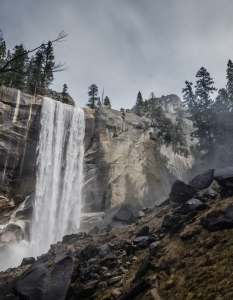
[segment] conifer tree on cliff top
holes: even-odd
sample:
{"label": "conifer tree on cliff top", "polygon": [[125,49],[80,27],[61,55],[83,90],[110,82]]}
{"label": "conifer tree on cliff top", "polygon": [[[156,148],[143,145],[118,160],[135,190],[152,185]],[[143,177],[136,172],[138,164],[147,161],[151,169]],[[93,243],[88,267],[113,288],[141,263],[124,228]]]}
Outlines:
{"label": "conifer tree on cliff top", "polygon": [[108,96],[106,96],[104,100],[104,106],[110,109],[111,109],[111,102]]}
{"label": "conifer tree on cliff top", "polygon": [[212,143],[214,134],[215,122],[213,107],[213,101],[210,96],[213,92],[217,90],[213,85],[214,83],[213,79],[210,77],[210,73],[202,66],[196,75],[197,79],[195,87],[195,95],[192,90],[192,83],[186,81],[186,86],[182,91],[184,94],[184,100],[193,116],[194,126],[196,129],[192,134],[199,139],[199,146],[200,150],[206,151],[211,155],[212,147]]}
{"label": "conifer tree on cliff top", "polygon": [[229,60],[227,64],[227,77],[226,75],[227,80],[226,89],[228,96],[228,97],[232,104],[233,106],[233,64],[231,60]]}
{"label": "conifer tree on cliff top", "polygon": [[144,107],[144,103],[141,92],[139,91],[137,95],[136,103],[135,108],[135,110],[136,114],[141,115],[143,111]]}
{"label": "conifer tree on cliff top", "polygon": [[98,88],[95,84],[91,84],[93,85],[89,86],[88,90],[88,94],[89,98],[88,103],[85,105],[88,107],[94,109],[98,107],[94,104],[99,100],[98,93]]}

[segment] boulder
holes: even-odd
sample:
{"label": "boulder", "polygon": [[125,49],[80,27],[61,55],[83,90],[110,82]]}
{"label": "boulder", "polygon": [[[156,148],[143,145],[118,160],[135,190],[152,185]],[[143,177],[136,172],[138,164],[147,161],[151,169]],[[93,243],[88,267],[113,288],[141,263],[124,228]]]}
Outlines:
{"label": "boulder", "polygon": [[173,185],[171,190],[170,199],[171,200],[177,203],[183,203],[193,198],[197,192],[197,189],[194,187],[179,180],[176,180]]}
{"label": "boulder", "polygon": [[130,222],[133,218],[133,214],[130,209],[126,206],[122,206],[113,217],[113,220],[116,221]]}
{"label": "boulder", "polygon": [[74,242],[78,240],[80,236],[78,235],[80,234],[71,234],[69,235],[65,235],[62,239],[62,244],[67,243],[71,240]]}
{"label": "boulder", "polygon": [[185,215],[190,213],[191,211],[196,210],[201,211],[206,209],[209,207],[204,203],[199,200],[200,199],[193,198],[187,201],[179,208],[174,211],[174,214],[178,214]]}
{"label": "boulder", "polygon": [[201,222],[208,230],[213,231],[221,230],[222,229],[233,228],[233,205],[231,205],[227,211],[223,216],[215,218],[205,218],[205,217],[201,219]]}
{"label": "boulder", "polygon": [[27,258],[23,258],[21,265],[22,266],[30,264],[33,264],[35,262],[35,258],[33,257],[29,257]]}
{"label": "boulder", "polygon": [[168,205],[170,202],[170,200],[165,196],[155,201],[155,207],[162,207]]}
{"label": "boulder", "polygon": [[148,238],[148,236],[138,236],[140,237],[136,237],[133,241],[133,243],[137,245],[137,244],[147,242]]}
{"label": "boulder", "polygon": [[70,298],[70,287],[71,277],[73,270],[74,261],[73,260],[72,254],[70,251],[66,251],[61,253],[55,257],[53,254],[49,254],[42,257],[37,261],[30,266],[23,274],[18,277],[18,281],[14,288],[14,292],[22,299],[28,299],[39,300],[43,299],[58,300],[62,300]]}
{"label": "boulder", "polygon": [[156,242],[151,243],[149,247],[149,250],[151,250],[155,248],[158,248],[160,243],[160,241],[156,241]]}
{"label": "boulder", "polygon": [[74,294],[76,298],[74,299],[85,299],[89,297],[93,294],[94,294],[96,288],[99,281],[97,280],[93,280],[84,285],[73,286],[73,294]]}
{"label": "boulder", "polygon": [[147,226],[142,227],[139,231],[138,231],[136,235],[137,237],[142,236],[148,236],[149,234],[149,227]]}
{"label": "boulder", "polygon": [[197,176],[190,181],[189,184],[194,187],[198,190],[200,190],[208,188],[212,183],[214,179],[214,174],[215,170],[213,169],[211,169],[202,174]]}
{"label": "boulder", "polygon": [[94,258],[97,256],[98,256],[98,249],[95,247],[91,245],[89,245],[87,246],[80,251],[77,255],[77,256],[79,259],[88,261],[89,259]]}
{"label": "boulder", "polygon": [[107,243],[105,244],[104,244],[97,248],[98,252],[98,255],[102,257],[106,255],[107,255],[107,254],[109,251],[109,247]]}
{"label": "boulder", "polygon": [[214,178],[219,184],[221,186],[225,187],[225,186],[229,187],[233,187],[233,167],[226,167],[224,168],[216,169],[214,173]]}
{"label": "boulder", "polygon": [[172,229],[180,220],[181,222],[181,217],[174,215],[165,215],[163,220],[162,223],[161,227],[165,228],[166,229]]}
{"label": "boulder", "polygon": [[114,252],[110,252],[100,263],[100,265],[108,267],[108,268],[113,266],[112,262],[113,263],[115,263],[117,258],[117,254]]}
{"label": "boulder", "polygon": [[113,277],[107,280],[108,285],[110,286],[115,284],[123,279],[123,276],[115,276],[117,277]]}

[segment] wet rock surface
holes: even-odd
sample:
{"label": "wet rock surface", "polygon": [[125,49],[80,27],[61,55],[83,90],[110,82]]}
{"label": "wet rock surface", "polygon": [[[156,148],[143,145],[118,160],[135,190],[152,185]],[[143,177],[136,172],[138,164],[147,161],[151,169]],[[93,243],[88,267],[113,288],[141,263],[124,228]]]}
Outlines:
{"label": "wet rock surface", "polygon": [[189,184],[185,184],[185,183],[179,180],[176,180],[173,185],[171,190],[170,197],[171,201],[178,203],[183,203],[191,199],[196,195],[197,191],[197,189]]}

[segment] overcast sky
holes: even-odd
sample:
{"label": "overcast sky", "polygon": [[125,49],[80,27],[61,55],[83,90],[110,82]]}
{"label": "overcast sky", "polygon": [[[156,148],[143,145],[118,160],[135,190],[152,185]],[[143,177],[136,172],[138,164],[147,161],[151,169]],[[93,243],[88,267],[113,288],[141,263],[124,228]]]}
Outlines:
{"label": "overcast sky", "polygon": [[55,49],[56,60],[66,62],[69,67],[67,71],[55,74],[55,78],[52,88],[57,91],[61,91],[64,83],[68,84],[68,90],[78,106],[85,106],[88,100],[87,94],[88,86],[94,83],[98,86],[101,95],[103,88],[110,99],[114,109],[131,108],[135,103],[137,94],[140,89],[144,99],[148,98],[152,91],[158,96],[172,94],[182,97],[182,89],[186,80],[195,82],[195,75],[199,68],[203,66],[209,71],[215,82],[217,88],[224,87],[226,82],[226,67],[228,59],[233,59],[233,0],[38,0],[0,0],[0,28],[3,30],[8,49],[12,49],[15,45],[23,42],[26,48],[30,49],[50,39],[54,39],[63,29],[68,35],[65,42],[56,44]]}

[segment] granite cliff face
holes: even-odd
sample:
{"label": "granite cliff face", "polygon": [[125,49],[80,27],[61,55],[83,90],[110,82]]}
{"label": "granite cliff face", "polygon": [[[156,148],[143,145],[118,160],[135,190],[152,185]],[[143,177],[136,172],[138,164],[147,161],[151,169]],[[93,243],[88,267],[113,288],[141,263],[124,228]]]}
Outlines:
{"label": "granite cliff face", "polygon": [[[173,176],[184,180],[188,170],[193,165],[193,158],[188,147],[193,143],[190,139],[190,133],[192,129],[192,123],[189,119],[185,118],[184,130],[186,134],[187,142],[187,147],[177,147],[167,146],[156,137],[157,130],[149,116],[139,117],[131,112],[124,113],[102,107],[98,110],[84,109],[86,126],[85,139],[84,182],[84,212],[99,212],[125,204],[133,205],[138,204],[153,204],[155,200],[168,195],[170,188],[170,181]],[[29,95],[12,88],[0,87],[0,165],[0,192],[9,199],[13,199],[13,202],[2,205],[10,208],[5,211],[10,211],[21,202],[35,187],[35,170],[37,146],[42,98]],[[160,98],[166,112],[167,116],[174,121],[176,117],[176,108],[182,108],[182,103],[178,97],[174,95]]]}
{"label": "granite cliff face", "polygon": [[[84,183],[85,211],[97,211],[111,209],[124,204],[132,205],[139,204],[152,205],[155,201],[164,196],[168,196],[171,182],[175,178],[182,180],[186,180],[188,171],[194,162],[193,157],[189,149],[190,145],[196,142],[191,140],[190,134],[193,129],[192,121],[188,119],[188,114],[184,118],[184,122],[183,129],[186,135],[187,142],[187,146],[167,146],[162,140],[157,137],[158,130],[156,124],[148,116],[140,117],[131,112],[124,113],[114,110],[110,110],[103,107],[97,110],[85,109],[86,117],[86,125],[84,175],[85,181]],[[179,98],[175,95],[159,98],[168,118],[175,122],[177,114],[177,109],[182,109],[183,105]]]}

